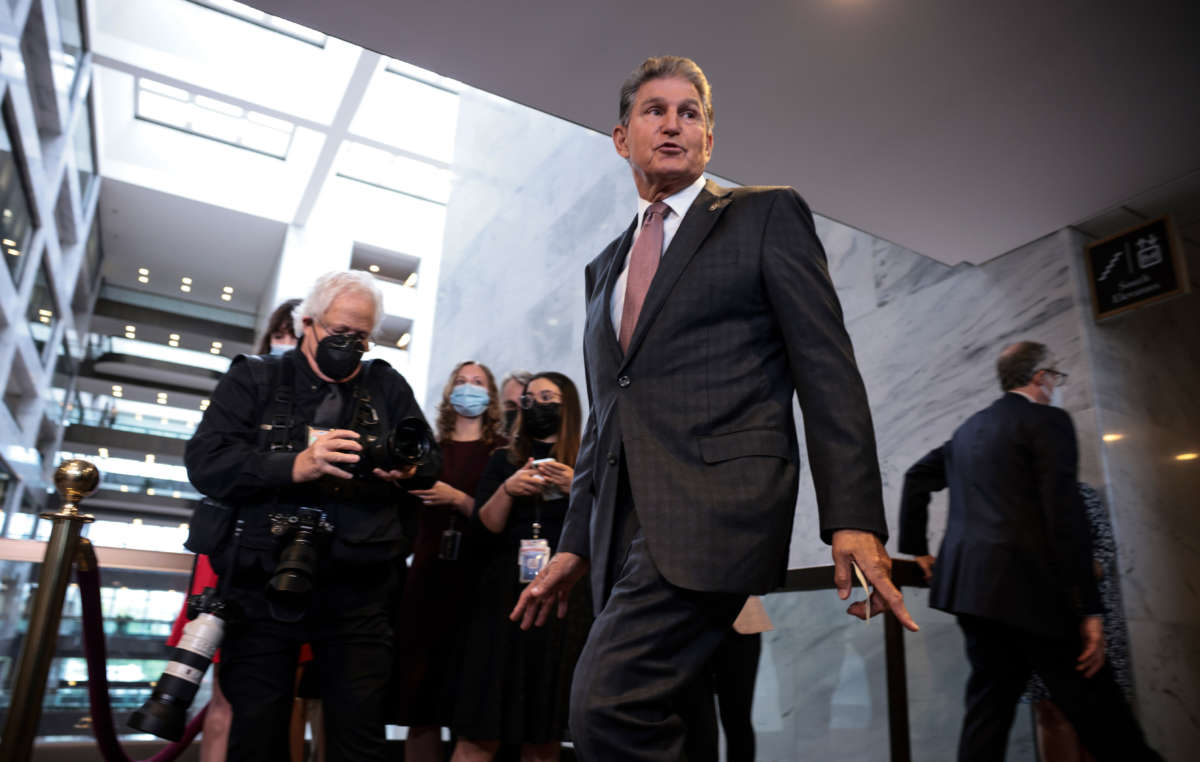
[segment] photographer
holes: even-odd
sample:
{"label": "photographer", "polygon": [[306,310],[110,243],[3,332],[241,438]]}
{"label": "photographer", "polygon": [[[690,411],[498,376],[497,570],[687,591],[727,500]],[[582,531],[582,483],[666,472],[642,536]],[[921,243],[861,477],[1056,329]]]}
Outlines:
{"label": "photographer", "polygon": [[209,554],[223,584],[219,592],[235,611],[222,644],[221,687],[234,708],[228,760],[288,760],[288,726],[299,645],[310,642],[325,712],[328,760],[384,760],[385,744],[382,705],[393,651],[388,609],[398,580],[395,559],[409,550],[406,527],[418,502],[406,488],[428,487],[441,464],[408,383],[385,362],[360,360],[382,318],[382,297],[370,274],[338,271],[320,277],[294,315],[299,347],[278,357],[242,356],[233,360],[184,455],[190,479],[199,491],[230,506],[227,512],[209,505],[193,518],[189,547]]}

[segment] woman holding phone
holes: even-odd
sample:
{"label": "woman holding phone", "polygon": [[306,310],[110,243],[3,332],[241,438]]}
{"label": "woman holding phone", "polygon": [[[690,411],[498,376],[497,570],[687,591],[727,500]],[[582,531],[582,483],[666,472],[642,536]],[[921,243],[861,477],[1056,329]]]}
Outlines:
{"label": "woman holding phone", "polygon": [[520,744],[522,762],[557,761],[566,721],[570,679],[590,622],[590,602],[586,599],[586,586],[575,586],[581,598],[571,602],[569,618],[526,632],[507,618],[519,595],[556,548],[565,513],[580,442],[581,408],[575,385],[564,374],[546,372],[535,374],[523,389],[513,444],[492,454],[476,492],[476,517],[494,541],[485,561],[467,629],[453,730],[458,737],[453,762],[473,762],[493,759],[501,744]]}

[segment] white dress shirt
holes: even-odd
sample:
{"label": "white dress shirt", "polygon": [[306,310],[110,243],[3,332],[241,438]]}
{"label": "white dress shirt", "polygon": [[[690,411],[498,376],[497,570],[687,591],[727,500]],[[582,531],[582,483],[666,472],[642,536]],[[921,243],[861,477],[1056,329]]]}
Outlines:
{"label": "white dress shirt", "polygon": [[[664,218],[663,254],[667,250],[681,223],[682,219],[705,185],[706,179],[701,175],[695,182],[662,201],[670,208]],[[628,276],[629,257],[627,252],[611,298],[611,320],[615,334],[619,335]],[[637,218],[633,241],[640,235],[645,214],[652,202],[639,197],[637,204]]]}

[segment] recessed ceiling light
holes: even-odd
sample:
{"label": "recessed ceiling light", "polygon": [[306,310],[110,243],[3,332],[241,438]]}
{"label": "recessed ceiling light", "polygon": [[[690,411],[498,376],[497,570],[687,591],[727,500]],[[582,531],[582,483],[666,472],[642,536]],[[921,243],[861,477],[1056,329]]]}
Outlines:
{"label": "recessed ceiling light", "polygon": [[120,385],[114,384],[112,387],[113,392],[120,391],[124,388]]}
{"label": "recessed ceiling light", "polygon": [[371,264],[373,265],[369,265],[368,270],[372,273],[377,273],[380,271],[380,267],[375,264]]}
{"label": "recessed ceiling light", "polygon": [[1191,461],[1200,458],[1200,453],[1194,452],[1184,452],[1186,453],[1181,453],[1175,456],[1176,461]]}
{"label": "recessed ceiling light", "polygon": [[223,293],[230,294],[232,294],[234,291],[233,287],[227,285],[223,287]]}
{"label": "recessed ceiling light", "polygon": [[167,403],[167,398],[165,397],[161,397],[157,399],[157,403],[162,405],[166,405]]}
{"label": "recessed ceiling light", "polygon": [[143,267],[138,269],[138,274],[144,276],[148,276],[149,272],[150,271],[146,268]]}
{"label": "recessed ceiling light", "polygon": [[416,272],[412,272],[406,279],[403,286],[410,287],[415,287],[418,280],[418,276]]}
{"label": "recessed ceiling light", "polygon": [[402,349],[407,347],[411,340],[411,336],[409,332],[404,332],[399,338],[396,343],[397,347]]}
{"label": "recessed ceiling light", "polygon": [[127,325],[123,328],[127,332],[135,332],[137,328],[133,325]]}
{"label": "recessed ceiling light", "polygon": [[5,238],[0,242],[3,246],[10,247],[16,247],[16,242],[10,239]]}
{"label": "recessed ceiling light", "polygon": [[1103,434],[1102,440],[1106,442],[1115,442],[1120,440],[1124,438],[1124,434],[1114,433]]}
{"label": "recessed ceiling light", "polygon": [[51,317],[54,313],[50,310],[46,309],[39,309],[38,312],[40,316],[47,317]]}
{"label": "recessed ceiling light", "polygon": [[148,284],[150,279],[146,276],[139,276],[138,281],[143,284]]}
{"label": "recessed ceiling light", "polygon": [[212,347],[217,348],[219,348],[223,347],[223,343],[220,341],[215,341],[215,340],[211,342]]}
{"label": "recessed ceiling light", "polygon": [[177,499],[181,497],[181,492],[177,490],[172,492],[172,497]]}
{"label": "recessed ceiling light", "polygon": [[169,335],[169,339],[178,341],[180,339],[180,335],[176,333],[172,333],[170,334]]}
{"label": "recessed ceiling light", "polygon": [[222,295],[221,293],[221,299],[225,301],[231,301],[232,297],[231,295],[227,293],[223,293]]}
{"label": "recessed ceiling light", "polygon": [[134,417],[135,421],[139,421],[139,422],[143,420],[143,415],[140,413],[136,413]]}
{"label": "recessed ceiling light", "polygon": [[123,492],[128,492],[129,490],[129,486],[124,484],[120,485],[120,491]]}
{"label": "recessed ceiling light", "polygon": [[155,454],[149,453],[145,457],[145,463],[152,464],[156,462]]}
{"label": "recessed ceiling light", "polygon": [[98,448],[98,453],[99,457],[104,458],[109,458],[109,452],[108,448],[104,447]]}
{"label": "recessed ceiling light", "polygon": [[181,278],[181,283],[187,285],[191,285],[192,283],[192,278],[185,276]]}
{"label": "recessed ceiling light", "polygon": [[221,350],[215,346],[210,348],[210,353],[212,354],[219,355],[221,352]]}
{"label": "recessed ceiling light", "polygon": [[191,286],[186,284],[182,284],[181,283],[180,288],[181,291],[186,293],[190,293],[191,289]]}
{"label": "recessed ceiling light", "polygon": [[15,248],[11,248],[7,249],[7,254],[14,256],[20,256],[20,251]]}
{"label": "recessed ceiling light", "polygon": [[174,347],[178,347],[179,345],[179,341],[173,339],[168,342],[169,346]]}
{"label": "recessed ceiling light", "polygon": [[111,394],[111,396],[115,398],[119,398],[123,397],[123,392],[120,390],[114,390]]}

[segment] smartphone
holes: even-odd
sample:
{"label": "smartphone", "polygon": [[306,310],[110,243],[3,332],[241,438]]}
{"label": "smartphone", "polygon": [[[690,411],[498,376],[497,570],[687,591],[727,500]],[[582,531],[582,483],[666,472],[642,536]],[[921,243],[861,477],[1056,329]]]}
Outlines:
{"label": "smartphone", "polygon": [[542,464],[548,463],[552,463],[556,462],[556,458],[551,457],[533,460],[530,465],[535,467]]}

